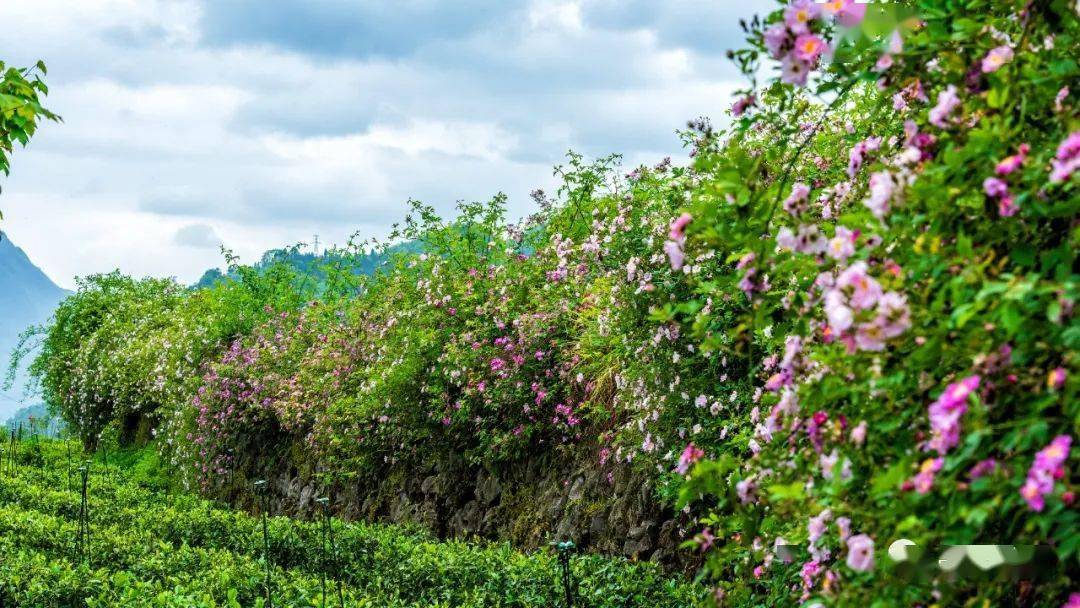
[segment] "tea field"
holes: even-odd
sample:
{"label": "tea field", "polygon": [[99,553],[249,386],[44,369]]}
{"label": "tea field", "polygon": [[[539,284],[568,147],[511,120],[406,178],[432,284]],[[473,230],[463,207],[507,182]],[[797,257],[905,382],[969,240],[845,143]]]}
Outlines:
{"label": "tea field", "polygon": [[[83,462],[75,445],[53,440],[25,443],[13,461],[10,445],[5,446],[3,474],[0,478],[0,606],[182,606],[186,607],[295,606],[403,607],[562,606],[565,600],[559,559],[554,550],[523,554],[504,544],[440,541],[423,531],[401,527],[329,520],[305,521],[283,517],[267,518],[265,539],[270,568],[263,559],[264,537],[261,517],[168,489],[151,451],[131,451]],[[670,607],[693,605],[702,592],[699,586],[666,578],[657,567],[589,555],[572,556],[570,569],[575,607],[653,606]],[[83,528],[82,468],[87,468],[86,529]],[[267,599],[266,574],[271,592]]]}

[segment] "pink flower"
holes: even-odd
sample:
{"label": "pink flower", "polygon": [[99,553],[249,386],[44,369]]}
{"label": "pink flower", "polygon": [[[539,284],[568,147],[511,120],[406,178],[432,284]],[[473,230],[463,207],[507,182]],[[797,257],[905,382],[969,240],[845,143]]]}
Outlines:
{"label": "pink flower", "polygon": [[883,351],[885,347],[885,337],[880,326],[875,323],[863,323],[858,326],[854,336],[855,346],[860,350],[878,352]]}
{"label": "pink flower", "polygon": [[1053,439],[1049,445],[1037,453],[1032,468],[1041,470],[1046,472],[1056,479],[1062,478],[1064,474],[1063,465],[1067,461],[1071,446],[1072,438],[1067,435],[1059,435]]}
{"label": "pink flower", "polygon": [[781,81],[787,84],[791,84],[799,86],[805,86],[807,81],[811,65],[791,55],[786,55],[781,60]]}
{"label": "pink flower", "polygon": [[784,54],[784,47],[788,44],[789,38],[789,34],[787,28],[782,24],[776,24],[766,29],[763,35],[763,42],[773,59],[780,59]]}
{"label": "pink flower", "polygon": [[850,519],[846,517],[838,517],[835,522],[839,531],[839,537],[842,542],[846,541],[850,536]]}
{"label": "pink flower", "polygon": [[973,480],[992,474],[997,469],[997,460],[990,458],[978,462],[970,469],[968,474],[969,478]]}
{"label": "pink flower", "polygon": [[1029,476],[1020,490],[1021,495],[1027,503],[1030,509],[1037,512],[1041,512],[1045,507],[1045,495],[1050,491],[1044,491],[1037,480]]}
{"label": "pink flower", "polygon": [[1052,169],[1050,180],[1051,183],[1062,183],[1070,178],[1072,174],[1080,168],[1080,131],[1074,131],[1060,144],[1057,150],[1055,158],[1051,161]]}
{"label": "pink flower", "polygon": [[874,542],[870,537],[864,534],[861,534],[850,537],[847,541],[848,554],[846,562],[849,567],[856,571],[862,572],[871,571],[874,567]]}
{"label": "pink flower", "polygon": [[680,457],[678,465],[675,470],[681,475],[685,475],[691,466],[702,459],[704,456],[704,451],[698,448],[691,442],[685,448]]}
{"label": "pink flower", "polygon": [[837,286],[842,289],[850,289],[849,302],[854,308],[864,310],[873,307],[882,293],[882,289],[879,283],[873,278],[869,276],[866,262],[858,261],[845,269],[837,278]]}
{"label": "pink flower", "polygon": [[748,504],[756,502],[756,495],[757,485],[754,478],[750,477],[751,478],[743,479],[736,483],[736,489],[737,495],[741,503]]}
{"label": "pink flower", "polygon": [[920,494],[925,494],[929,492],[932,487],[936,474],[942,467],[944,462],[943,458],[939,458],[927,459],[923,462],[918,473],[914,476],[914,489]]}
{"label": "pink flower", "polygon": [[996,71],[1004,65],[1012,60],[1014,55],[1013,51],[1010,47],[1002,45],[993,49],[982,59],[981,66],[983,73],[991,73]]}
{"label": "pink flower", "polygon": [[885,338],[895,338],[907,331],[911,327],[910,312],[907,303],[906,297],[894,291],[890,291],[883,294],[879,299],[877,306],[877,315],[875,322],[880,328],[881,332]]}
{"label": "pink flower", "polygon": [[1054,108],[1055,112],[1062,112],[1063,108],[1063,104],[1064,100],[1069,96],[1070,90],[1068,86],[1065,86],[1060,89],[1055,98]]}
{"label": "pink flower", "polygon": [[819,37],[813,34],[806,33],[798,36],[795,41],[794,53],[797,58],[811,64],[819,58],[825,47],[824,41]]}
{"label": "pink flower", "polygon": [[999,216],[1004,217],[1010,217],[1016,214],[1019,209],[1015,202],[1015,199],[1009,195],[1001,197],[998,201],[998,208]]}
{"label": "pink flower", "polygon": [[1075,592],[1070,594],[1069,598],[1065,604],[1063,604],[1061,608],[1080,608],[1080,592]]}
{"label": "pink flower", "polygon": [[775,392],[779,390],[783,387],[791,384],[791,372],[787,370],[782,370],[774,374],[768,379],[765,385],[765,389],[771,392]]}
{"label": "pink flower", "polygon": [[785,24],[789,30],[797,35],[808,33],[810,22],[819,15],[820,10],[818,6],[810,0],[794,0],[784,11],[784,20]]}
{"label": "pink flower", "polygon": [[887,171],[880,171],[872,174],[869,181],[869,196],[863,203],[878,220],[883,219],[890,209],[890,203],[896,187],[896,183],[893,178],[892,174]]}
{"label": "pink flower", "polygon": [[996,177],[987,177],[983,183],[984,192],[991,198],[997,198],[1005,195],[1008,191],[1008,184],[1003,180]]}
{"label": "pink flower", "polygon": [[740,117],[745,113],[747,109],[756,105],[756,97],[752,94],[739,98],[733,105],[731,109],[732,115],[735,117]]}
{"label": "pink flower", "polygon": [[930,110],[928,119],[931,124],[939,128],[945,128],[949,127],[948,120],[953,111],[960,105],[960,100],[957,94],[957,88],[953,85],[949,85],[946,89],[940,92],[938,96],[937,104]]}
{"label": "pink flower", "polygon": [[1064,387],[1067,376],[1066,370],[1062,367],[1057,367],[1048,374],[1047,383],[1048,388],[1052,390],[1059,390]]}
{"label": "pink flower", "polygon": [[783,203],[784,209],[794,216],[800,215],[805,209],[804,203],[807,199],[811,189],[806,185],[800,182],[796,182],[792,187],[791,192]]}
{"label": "pink flower", "polygon": [[857,0],[827,0],[821,7],[825,14],[835,19],[842,25],[846,27],[852,27],[859,24],[864,18],[867,6],[866,2],[860,2]]}
{"label": "pink flower", "polygon": [[891,54],[886,53],[881,55],[875,65],[874,71],[881,73],[886,71],[894,65],[894,60]]}
{"label": "pink flower", "polygon": [[811,560],[804,563],[801,569],[801,573],[800,575],[803,581],[803,585],[804,589],[811,589],[814,585],[814,580],[821,571],[821,567],[819,562],[815,560]]}
{"label": "pink flower", "polygon": [[831,290],[826,293],[824,309],[831,329],[837,333],[841,333],[850,328],[853,322],[854,314],[851,308],[846,305],[842,293],[836,290]]}
{"label": "pink flower", "polygon": [[694,217],[690,214],[685,212],[674,220],[670,226],[669,237],[672,241],[681,242],[685,240],[685,230]]}
{"label": "pink flower", "polygon": [[879,137],[871,137],[855,144],[849,152],[848,176],[853,178],[862,166],[867,152],[879,150],[882,139]]}
{"label": "pink flower", "polygon": [[856,237],[854,232],[842,226],[837,226],[835,229],[834,238],[830,240],[826,251],[829,257],[842,262],[855,253],[854,241]]}
{"label": "pink flower", "polygon": [[672,269],[678,271],[684,266],[685,256],[681,243],[671,240],[667,240],[662,248],[667,255]]}
{"label": "pink flower", "polygon": [[1010,156],[998,163],[995,169],[996,174],[1002,176],[1011,174],[1021,167],[1030,149],[1029,145],[1025,143],[1019,146],[1018,153]]}
{"label": "pink flower", "polygon": [[827,522],[832,518],[832,512],[828,509],[826,509],[816,516],[809,518],[808,525],[808,540],[811,544],[815,544],[824,534],[827,528]]}
{"label": "pink flower", "polygon": [[866,421],[862,421],[853,428],[850,434],[850,440],[857,446],[862,446],[865,441],[868,426]]}
{"label": "pink flower", "polygon": [[928,444],[929,448],[937,451],[940,456],[959,443],[960,419],[967,409],[967,402],[969,395],[980,385],[980,376],[972,375],[958,382],[948,385],[944,392],[929,407],[929,417],[931,425],[932,436]]}

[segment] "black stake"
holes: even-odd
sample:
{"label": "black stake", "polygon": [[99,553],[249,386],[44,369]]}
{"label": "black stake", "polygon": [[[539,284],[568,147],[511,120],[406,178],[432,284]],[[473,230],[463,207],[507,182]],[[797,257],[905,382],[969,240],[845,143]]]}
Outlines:
{"label": "black stake", "polygon": [[79,529],[77,543],[77,553],[79,562],[88,561],[89,530],[88,517],[88,486],[89,460],[87,464],[77,469],[81,475],[81,500],[79,514]]}
{"label": "black stake", "polygon": [[326,608],[326,589],[327,567],[327,528],[326,523],[328,519],[328,500],[326,497],[316,498],[316,503],[321,505],[324,516],[321,525],[320,559],[321,581],[321,608]]}
{"label": "black stake", "polygon": [[263,555],[265,567],[265,588],[267,603],[267,608],[273,608],[272,600],[269,555],[269,539],[268,530],[267,513],[269,506],[269,499],[266,480],[259,480],[254,483],[255,491],[262,494],[262,521],[264,548]]}
{"label": "black stake", "polygon": [[68,490],[71,491],[72,489],[71,458],[71,451],[70,440],[65,440],[66,452],[66,469],[68,486]]}
{"label": "black stake", "polygon": [[557,544],[556,547],[562,572],[562,581],[565,597],[565,608],[573,608],[573,595],[570,565],[571,554],[575,547],[573,541],[565,541]]}

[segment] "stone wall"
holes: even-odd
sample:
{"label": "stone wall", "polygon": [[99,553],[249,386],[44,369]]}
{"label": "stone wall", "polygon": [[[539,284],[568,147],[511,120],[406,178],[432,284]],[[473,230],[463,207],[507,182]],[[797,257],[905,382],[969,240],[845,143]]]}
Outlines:
{"label": "stone wall", "polygon": [[346,519],[422,525],[442,538],[479,538],[508,541],[525,551],[542,547],[553,541],[571,540],[584,550],[634,559],[655,561],[676,569],[689,569],[698,565],[696,556],[678,548],[685,536],[689,519],[659,504],[649,472],[624,467],[611,470],[611,475],[597,470],[595,459],[549,458],[530,460],[494,469],[473,468],[461,460],[447,459],[425,468],[391,469],[378,484],[335,489],[317,488],[312,475],[295,466],[272,475],[274,512],[303,516],[313,513],[317,496],[330,494],[336,514]]}

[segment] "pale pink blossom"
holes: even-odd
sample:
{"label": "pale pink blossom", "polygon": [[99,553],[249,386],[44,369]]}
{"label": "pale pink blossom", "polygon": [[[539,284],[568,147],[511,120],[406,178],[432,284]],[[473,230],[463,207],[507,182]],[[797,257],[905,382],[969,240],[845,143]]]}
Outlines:
{"label": "pale pink blossom", "polygon": [[842,293],[836,290],[832,290],[826,293],[824,309],[831,329],[836,333],[840,333],[851,327],[854,318],[854,314],[851,308],[847,306]]}
{"label": "pale pink blossom", "polygon": [[836,518],[835,522],[839,531],[839,537],[841,542],[845,542],[850,536],[850,519],[843,516]]}
{"label": "pale pink blossom", "polygon": [[829,242],[827,249],[827,254],[834,259],[842,262],[855,253],[854,240],[855,242],[855,233],[843,226],[836,226],[834,236]]}
{"label": "pale pink blossom", "polygon": [[667,255],[672,269],[678,271],[683,267],[685,260],[685,255],[681,244],[675,241],[669,240],[664,243],[663,250]]}
{"label": "pale pink blossom", "polygon": [[864,310],[874,306],[883,293],[880,284],[868,274],[868,268],[865,261],[858,261],[844,269],[837,278],[837,286],[842,289],[850,290],[849,304],[857,309]]}
{"label": "pale pink blossom", "polygon": [[864,572],[874,569],[874,542],[867,534],[858,534],[847,539],[847,543],[848,553],[846,561],[847,565],[855,571]]}
{"label": "pale pink blossom", "polygon": [[869,196],[863,203],[878,220],[883,219],[890,209],[890,203],[896,187],[896,183],[891,173],[887,171],[880,171],[872,174],[869,181]]}
{"label": "pale pink blossom", "polygon": [[1013,59],[1014,53],[1010,47],[1003,45],[993,49],[982,59],[981,66],[983,73],[991,73],[996,71]]}
{"label": "pale pink blossom", "polygon": [[851,441],[857,446],[862,446],[865,441],[868,427],[866,420],[862,421],[851,430],[850,437]]}
{"label": "pale pink blossom", "polygon": [[785,24],[790,31],[798,35],[808,33],[810,23],[820,14],[820,7],[811,0],[793,0],[789,6],[784,10],[784,20]]}
{"label": "pale pink blossom", "polygon": [[946,128],[950,125],[948,121],[952,113],[960,104],[960,100],[957,94],[957,88],[953,85],[949,85],[946,89],[940,92],[938,96],[937,103],[929,112],[929,122],[933,125],[939,128]]}
{"label": "pale pink blossom", "polygon": [[782,24],[775,24],[764,31],[763,37],[764,45],[769,52],[773,59],[780,59],[784,54],[784,48],[788,43],[790,39],[787,28]]}
{"label": "pale pink blossom", "polygon": [[790,54],[785,56],[781,60],[781,81],[787,84],[791,84],[799,86],[806,86],[811,65]]}

